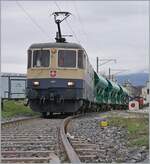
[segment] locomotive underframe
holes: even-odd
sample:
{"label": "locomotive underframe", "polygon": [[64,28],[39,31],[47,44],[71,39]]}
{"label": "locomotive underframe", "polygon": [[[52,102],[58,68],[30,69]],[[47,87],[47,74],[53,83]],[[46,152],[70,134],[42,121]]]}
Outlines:
{"label": "locomotive underframe", "polygon": [[31,99],[33,100],[29,100],[29,103],[32,110],[36,112],[41,112],[41,113],[45,112],[58,113],[70,113],[77,112],[83,105],[83,101],[81,100],[64,100],[63,102],[59,102],[59,103],[55,101],[45,100],[44,104],[43,102],[42,102],[38,99]]}

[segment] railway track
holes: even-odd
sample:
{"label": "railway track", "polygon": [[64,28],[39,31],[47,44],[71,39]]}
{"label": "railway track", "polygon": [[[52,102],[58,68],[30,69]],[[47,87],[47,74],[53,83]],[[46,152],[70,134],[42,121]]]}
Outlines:
{"label": "railway track", "polygon": [[94,163],[98,162],[98,154],[100,150],[99,149],[97,145],[92,143],[91,142],[89,139],[77,136],[74,137],[74,136],[69,135],[68,131],[67,133],[67,129],[69,125],[69,122],[73,119],[81,116],[83,115],[76,115],[78,116],[74,116],[66,118],[63,122],[63,128],[61,128],[61,135],[63,139],[63,135],[64,136],[68,138],[65,140],[61,140],[64,142],[64,146],[66,150],[68,158],[71,163]]}
{"label": "railway track", "polygon": [[60,132],[60,126],[62,122],[62,119],[49,119],[35,118],[31,118],[33,119],[28,119],[12,121],[10,122],[2,123],[1,138],[1,157],[2,155],[1,162],[4,163],[47,163],[51,161],[58,163],[59,162],[64,160],[65,156],[61,143]]}
{"label": "railway track", "polygon": [[1,163],[22,163],[20,162],[28,163],[45,163],[53,161],[54,163],[67,162],[75,163],[88,162],[97,162],[98,154],[99,151],[97,145],[93,144],[87,138],[73,137],[68,135],[67,130],[70,120],[76,117],[80,117],[80,115],[76,116],[71,116],[64,119],[45,119],[39,118],[27,119],[16,121],[8,122],[2,124],[1,149],[1,156],[2,154]]}

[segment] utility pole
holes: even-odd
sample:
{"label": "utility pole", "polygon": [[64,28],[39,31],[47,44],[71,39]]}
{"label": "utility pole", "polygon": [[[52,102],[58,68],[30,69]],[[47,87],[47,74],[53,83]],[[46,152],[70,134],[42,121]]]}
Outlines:
{"label": "utility pole", "polygon": [[109,79],[110,81],[111,72],[110,67],[109,70]]}
{"label": "utility pole", "polygon": [[97,68],[97,75],[99,71],[99,58],[97,56],[96,60],[97,66],[96,64]]}
{"label": "utility pole", "polygon": [[96,57],[96,70],[98,75],[99,71],[99,66],[101,66],[108,63],[109,62],[114,61],[116,63],[117,60],[115,59],[99,59],[99,57]]}

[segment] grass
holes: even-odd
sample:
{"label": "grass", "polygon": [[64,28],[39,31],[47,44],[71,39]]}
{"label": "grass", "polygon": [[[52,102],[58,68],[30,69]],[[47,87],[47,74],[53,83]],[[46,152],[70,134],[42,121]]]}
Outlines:
{"label": "grass", "polygon": [[10,118],[20,116],[31,116],[38,115],[38,113],[34,112],[28,107],[24,106],[23,101],[16,101],[11,100],[7,101],[4,101],[4,103],[3,110],[1,112],[2,118]]}
{"label": "grass", "polygon": [[145,117],[137,118],[123,118],[118,117],[114,118],[109,118],[109,122],[110,126],[120,126],[127,129],[128,133],[128,138],[129,146],[137,146],[141,147],[142,146],[146,146],[146,148],[149,148],[149,118],[143,118]]}

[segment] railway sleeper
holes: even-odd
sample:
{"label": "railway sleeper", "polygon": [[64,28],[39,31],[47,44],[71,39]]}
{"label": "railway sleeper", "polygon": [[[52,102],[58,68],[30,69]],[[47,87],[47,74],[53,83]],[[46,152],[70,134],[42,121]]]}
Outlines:
{"label": "railway sleeper", "polygon": [[89,142],[86,140],[79,140],[81,141],[77,140],[72,140],[71,142],[72,144],[76,144],[80,143],[78,144],[82,143],[80,144],[84,143],[87,144],[84,142]]}
{"label": "railway sleeper", "polygon": [[[50,163],[50,162],[59,164],[60,163],[60,159],[55,154],[51,152],[49,152],[47,157],[30,157],[16,158],[7,158],[9,157],[5,158],[3,158],[0,160],[4,163],[21,163],[19,162],[23,163],[21,162],[28,163],[30,162],[35,163],[43,163],[47,162],[45,163]],[[42,151],[39,153],[44,152],[44,153],[46,152]]]}
{"label": "railway sleeper", "polygon": [[20,145],[24,144],[22,145],[26,144],[24,145],[28,144],[32,145],[36,144],[37,145],[44,144],[48,145],[49,144],[50,145],[54,143],[50,141],[35,141],[31,140],[33,141],[23,141],[11,142],[13,141],[9,142],[2,142],[1,145],[15,145],[22,144]]}
{"label": "railway sleeper", "polygon": [[[35,132],[32,131],[32,133],[27,131],[28,132],[19,132],[19,135],[18,132],[14,132],[10,133],[8,132],[6,135],[3,131],[2,137],[5,136],[9,136],[7,137],[12,136],[39,136],[39,134],[42,135],[47,135],[48,137],[48,134],[43,132],[37,132],[39,131]],[[51,131],[55,133],[57,131]],[[30,135],[30,133],[31,133],[31,134]]]}
{"label": "railway sleeper", "polygon": [[5,135],[1,136],[1,139],[12,138],[49,138],[58,137],[54,135],[55,136],[43,135],[19,135],[15,134],[17,135]]}
{"label": "railway sleeper", "polygon": [[87,148],[95,148],[96,150],[96,145],[94,144],[80,143],[72,143],[73,147],[76,148],[86,147]]}
{"label": "railway sleeper", "polygon": [[77,152],[86,154],[84,153],[97,153],[99,151],[97,150],[92,148],[88,148],[82,149],[84,148],[79,148],[74,150]]}
{"label": "railway sleeper", "polygon": [[[21,139],[23,138],[19,139],[21,138],[14,138],[16,139],[12,138],[13,139],[8,138],[8,140],[6,137],[5,139],[1,139],[1,142],[28,142],[26,141],[31,142],[34,140],[36,142],[42,142],[44,140],[48,140],[48,138],[33,138],[35,139],[31,138],[32,139],[28,138],[30,139],[26,138]],[[51,139],[50,137],[49,140]]]}
{"label": "railway sleeper", "polygon": [[99,157],[95,154],[94,154],[86,155],[87,154],[84,155],[80,154],[78,155],[81,161],[83,161],[88,160],[93,162],[93,159],[97,159]]}
{"label": "railway sleeper", "polygon": [[23,147],[22,147],[19,145],[16,146],[12,145],[3,145],[2,147],[1,145],[1,150],[4,151],[20,151],[25,150],[23,151],[35,150],[40,151],[44,149],[45,151],[45,149],[48,150],[54,150],[56,146],[57,145],[31,145],[33,146],[26,145]]}
{"label": "railway sleeper", "polygon": [[35,163],[47,163],[51,161],[51,158],[49,157],[44,157],[46,158],[42,157],[37,158],[39,157],[34,158],[36,157],[32,158],[3,158],[1,159],[2,163],[7,163],[5,162],[10,163],[18,163],[22,162],[27,163],[32,163],[30,162]]}
{"label": "railway sleeper", "polygon": [[40,157],[38,156],[43,157],[49,156],[51,153],[54,153],[54,151],[2,151],[1,154],[3,158],[7,158],[8,156],[11,157]]}

